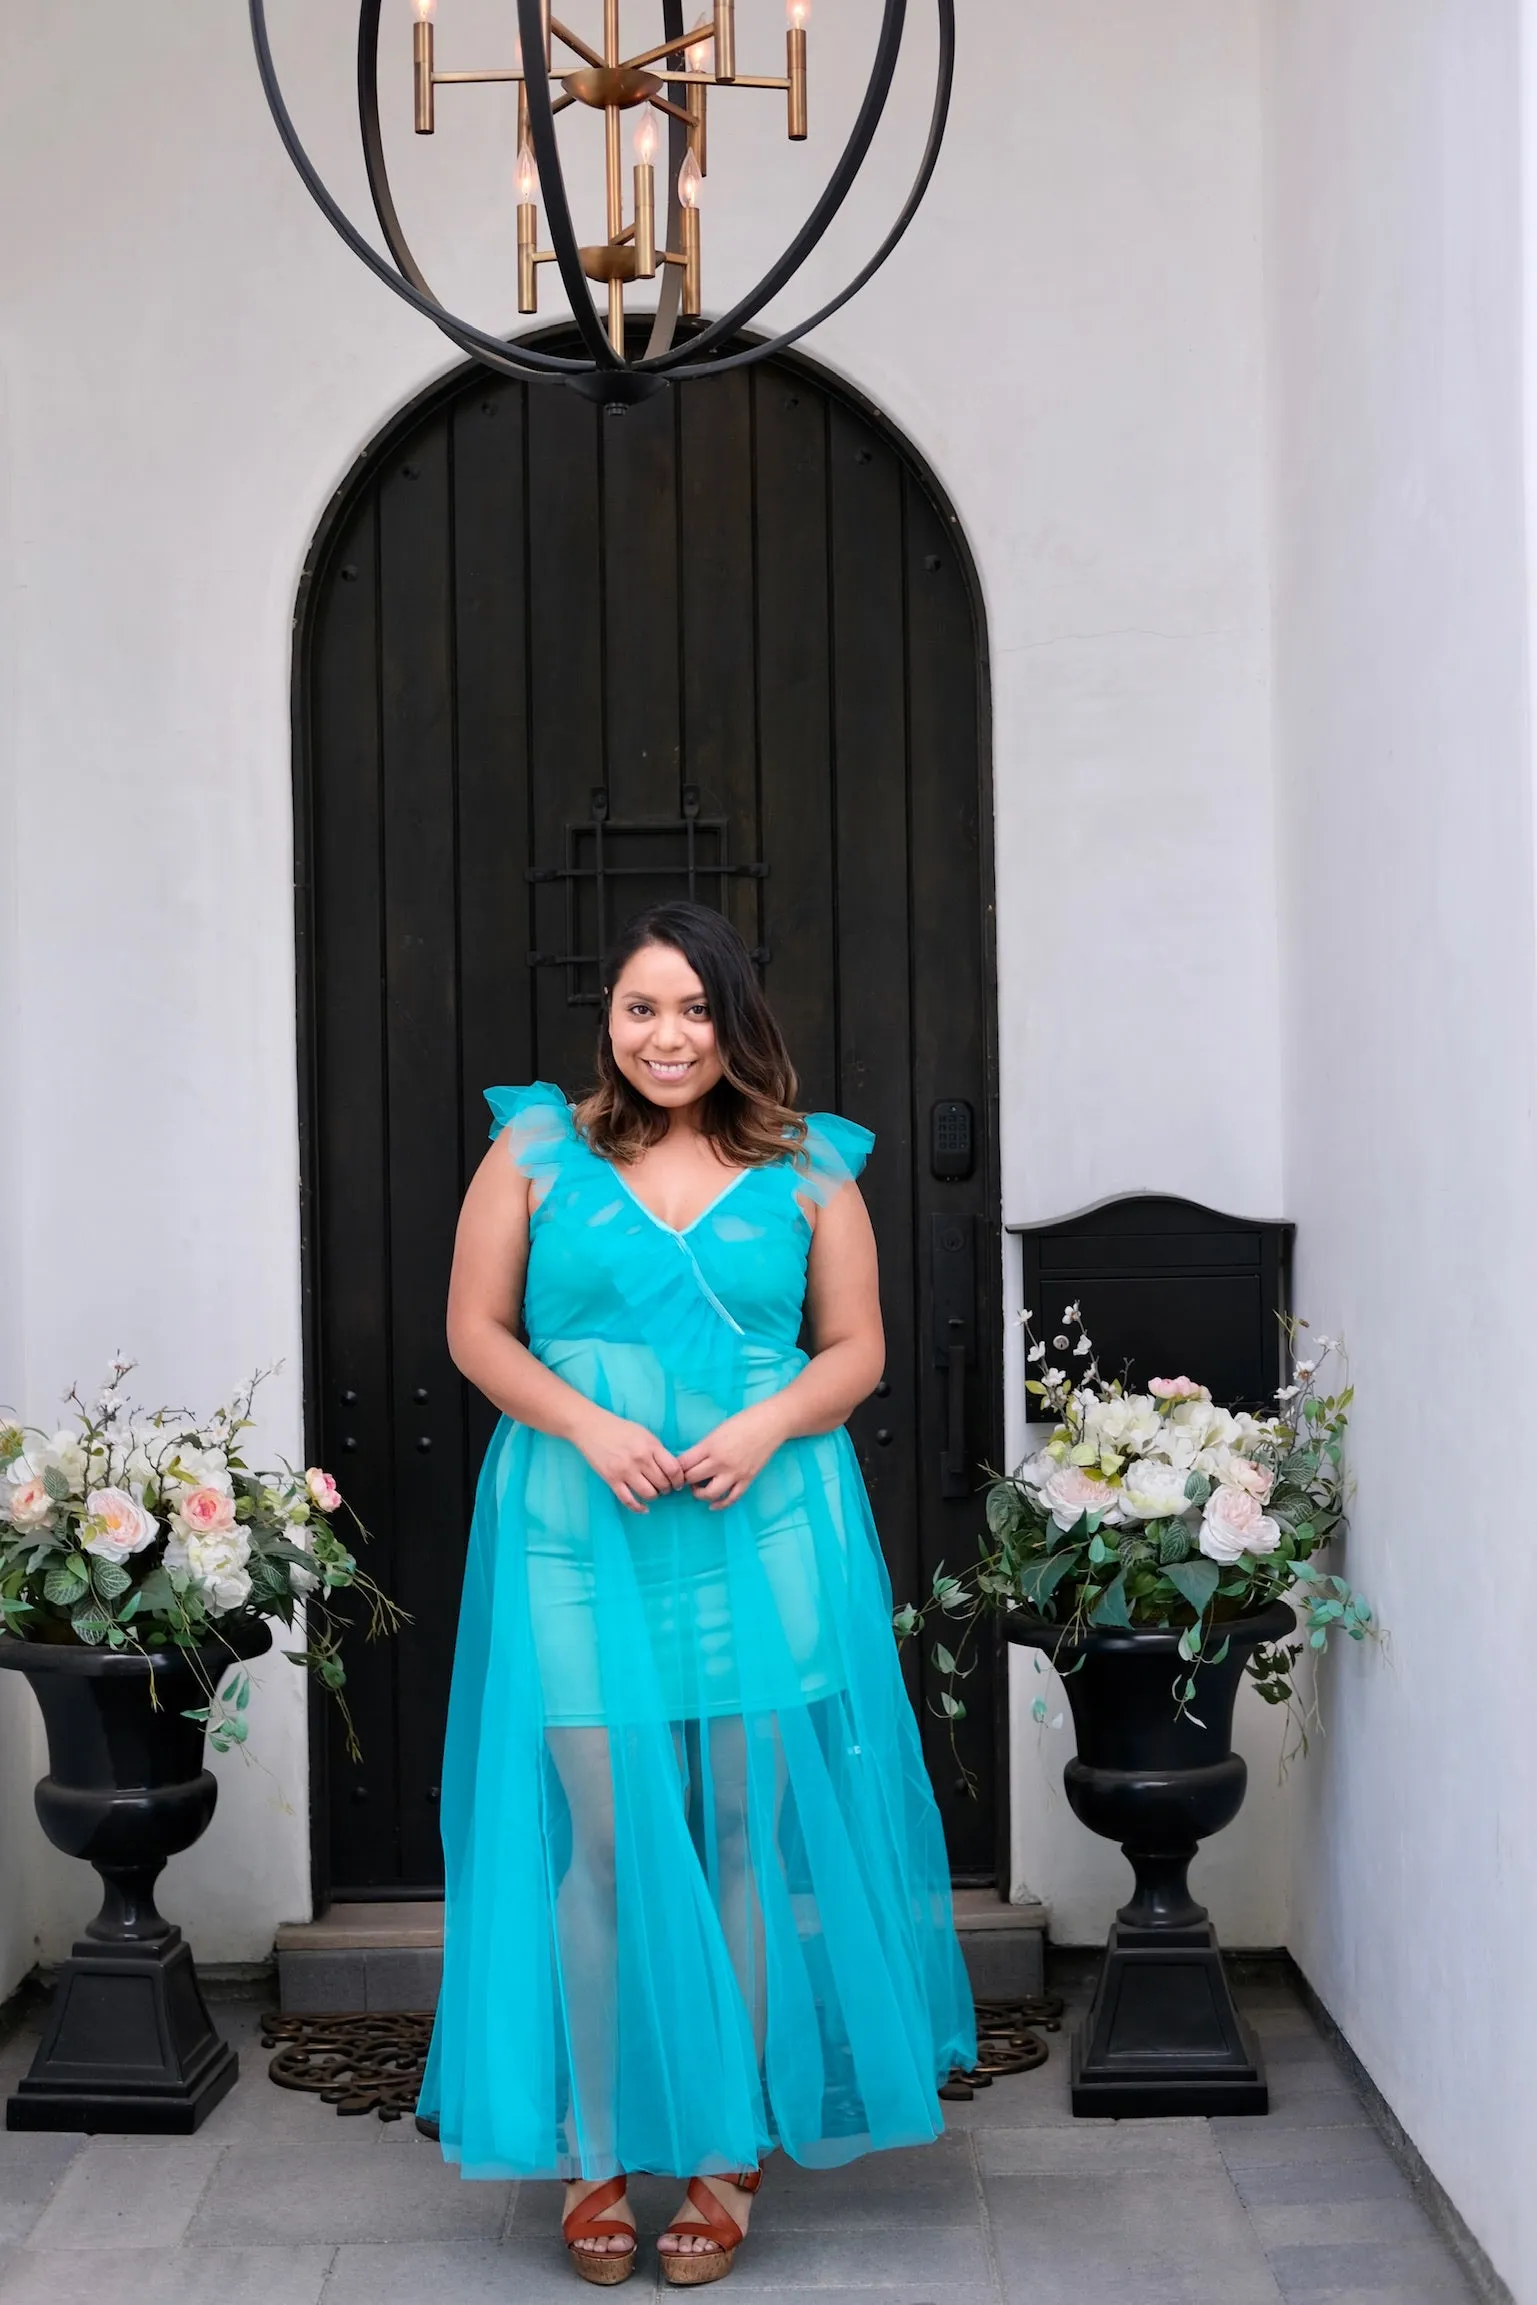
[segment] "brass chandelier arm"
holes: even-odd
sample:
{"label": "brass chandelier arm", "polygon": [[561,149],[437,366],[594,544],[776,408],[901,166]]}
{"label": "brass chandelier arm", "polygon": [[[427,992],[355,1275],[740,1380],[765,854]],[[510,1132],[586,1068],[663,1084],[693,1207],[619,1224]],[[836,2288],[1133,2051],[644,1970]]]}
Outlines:
{"label": "brass chandelier arm", "polygon": [[[888,234],[868,262],[841,292],[804,320],[779,335],[721,359],[701,364],[697,374],[716,374],[754,364],[794,345],[848,303],[874,276],[900,242],[924,198],[938,162],[947,123],[953,88],[956,35],[955,0],[937,0],[940,47],[935,97],[925,149],[908,198]],[[697,372],[683,367],[671,373],[682,378]],[[686,348],[691,354],[695,340]]]}
{"label": "brass chandelier arm", "polygon": [[575,324],[596,369],[610,371],[623,365],[599,319],[582,266],[580,246],[574,230],[554,126],[550,74],[544,50],[541,0],[516,0],[525,75],[529,129],[551,243]]}
{"label": "brass chandelier arm", "polygon": [[[550,22],[550,32],[593,68],[602,69],[605,61],[603,56],[570,30],[558,19],[551,17]],[[540,53],[544,52],[541,38]]]}
{"label": "brass chandelier arm", "polygon": [[[331,228],[378,279],[460,348],[505,375],[522,381],[581,375],[588,363],[524,348],[513,354],[506,343],[441,308],[405,244],[383,172],[383,149],[380,153],[380,179],[386,199],[381,208],[376,188],[376,208],[395,263],[389,266],[331,195],[293,125],[274,64],[264,0],[249,0],[251,37],[267,107],[297,176]],[[365,0],[359,19],[359,62],[361,62],[370,9],[373,60],[378,68],[378,0]],[[373,129],[378,137],[378,86],[373,75]]]}
{"label": "brass chandelier arm", "polygon": [[[824,236],[851,190],[885,111],[901,47],[906,17],[906,0],[886,0],[874,65],[852,132],[820,198],[791,243],[762,279],[732,309],[689,339],[687,345],[637,365],[647,374],[667,374],[688,361],[691,365],[716,346],[737,334],[792,278]],[[520,8],[530,5],[530,0],[519,0]]]}

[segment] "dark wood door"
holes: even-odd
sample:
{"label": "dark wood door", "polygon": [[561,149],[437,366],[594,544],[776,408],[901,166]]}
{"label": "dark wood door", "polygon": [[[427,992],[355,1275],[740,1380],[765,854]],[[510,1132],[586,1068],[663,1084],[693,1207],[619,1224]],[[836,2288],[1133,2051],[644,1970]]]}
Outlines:
{"label": "dark wood door", "polygon": [[[690,891],[729,914],[755,949],[812,1107],[835,1108],[877,1132],[866,1188],[879,1239],[889,1351],[886,1381],[851,1424],[898,1599],[926,1590],[935,1566],[972,1555],[981,1521],[976,1468],[1001,1449],[989,790],[984,645],[973,577],[957,525],[917,461],[873,414],[807,363],[779,362],[610,415],[569,393],[461,373],[400,419],[344,488],[316,546],[300,606],[296,693],[310,1442],[378,1537],[369,1565],[413,1618],[393,1644],[349,1647],[350,1690],[365,1759],[353,1765],[330,1721],[317,1736],[316,1872],[334,1896],[430,1894],[441,1881],[436,1798],[460,1573],[476,1471],[493,1419],[448,1362],[442,1315],[457,1203],[487,1138],[483,1085],[546,1078],[578,1091],[589,1078],[602,933],[643,902]],[[989,1659],[970,1685],[960,1747],[982,1790],[968,1800],[922,1660],[906,1662],[958,1879],[995,1877],[1000,1798]]]}

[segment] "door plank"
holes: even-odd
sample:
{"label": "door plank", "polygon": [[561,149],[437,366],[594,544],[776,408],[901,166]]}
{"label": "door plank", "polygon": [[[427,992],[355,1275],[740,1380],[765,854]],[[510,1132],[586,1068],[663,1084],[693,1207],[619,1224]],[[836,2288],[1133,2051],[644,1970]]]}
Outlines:
{"label": "door plank", "polygon": [[464,1555],[468,1520],[463,1388],[447,1354],[443,1309],[463,1172],[456,919],[456,819],[449,427],[440,412],[405,444],[380,482],[384,805],[384,908],[387,997],[387,1091],[396,1509],[410,1540],[397,1548],[395,1596],[413,1622],[395,1646],[400,1706],[398,1756],[400,1863],[407,1880],[431,1879],[439,1864],[436,1744],[414,1733],[417,1724],[444,1718],[457,1612],[450,1599]]}
{"label": "door plank", "polygon": [[[317,576],[309,657],[310,854],[313,877],[313,1073],[307,1162],[319,1370],[310,1372],[310,1423],[321,1462],[332,1468],[347,1500],[373,1535],[368,1567],[385,1589],[395,1591],[398,1562],[394,1509],[387,1189],[384,1163],[385,1043],[381,853],[382,843],[376,500],[372,489],[359,501]],[[324,1708],[330,1865],[334,1879],[347,1883],[392,1876],[398,1863],[397,1690],[393,1666],[379,1671],[359,1640],[345,1643],[349,1702],[367,1763],[363,1771],[347,1758],[342,1720],[332,1704]]]}
{"label": "door plank", "polygon": [[882,1306],[887,1332],[886,1393],[863,1405],[850,1422],[898,1600],[917,1597],[920,1572],[915,1302],[906,695],[903,670],[903,483],[900,463],[886,442],[855,411],[833,404],[828,428],[828,496],[834,677],[836,914],[841,1112],[875,1130],[877,1145],[866,1175],[865,1194],[880,1245]]}

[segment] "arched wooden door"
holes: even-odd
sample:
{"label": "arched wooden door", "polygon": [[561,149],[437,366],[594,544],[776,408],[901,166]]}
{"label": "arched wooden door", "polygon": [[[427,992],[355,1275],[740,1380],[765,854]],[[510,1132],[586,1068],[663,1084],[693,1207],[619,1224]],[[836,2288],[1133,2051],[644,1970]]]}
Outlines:
{"label": "arched wooden door", "polygon": [[[487,1138],[483,1085],[548,1078],[574,1092],[589,1078],[601,934],[644,901],[689,891],[729,913],[757,952],[811,1106],[839,1109],[877,1132],[866,1188],[880,1243],[889,1355],[885,1384],[852,1423],[898,1599],[974,1550],[981,1517],[976,1468],[1001,1450],[990,798],[985,647],[977,589],[960,530],[916,456],[870,410],[810,363],[782,360],[609,415],[570,393],[460,372],[404,414],[359,464],[317,540],[300,602],[295,695],[309,1436],[379,1540],[369,1565],[413,1618],[395,1643],[351,1646],[346,1662],[364,1762],[349,1762],[333,1722],[317,1715],[314,1856],[322,1896],[431,1894],[441,1881],[436,1794],[465,1532],[490,1415],[448,1362],[442,1311],[457,1203]],[[987,1663],[971,1684],[961,1746],[983,1796],[968,1800],[919,1658],[907,1663],[958,1880],[995,1877],[1001,1799]]]}

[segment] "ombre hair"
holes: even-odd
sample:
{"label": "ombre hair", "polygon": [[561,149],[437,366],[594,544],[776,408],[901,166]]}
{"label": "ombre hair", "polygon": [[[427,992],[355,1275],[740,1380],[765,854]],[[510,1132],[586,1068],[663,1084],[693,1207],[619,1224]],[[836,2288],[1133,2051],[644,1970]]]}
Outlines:
{"label": "ombre hair", "polygon": [[614,1057],[609,1026],[611,996],[629,962],[646,946],[666,946],[678,952],[698,976],[708,1003],[722,1076],[704,1099],[699,1125],[725,1163],[738,1169],[764,1165],[797,1153],[805,1142],[805,1121],[794,1105],[799,1084],[785,1041],[765,998],[746,947],[739,933],[717,910],[682,900],[653,906],[627,921],[613,944],[605,971],[603,1015],[596,1049],[596,1087],[576,1108],[576,1122],[593,1150],[620,1165],[630,1164],[668,1132],[670,1112],[648,1101],[623,1074]]}

